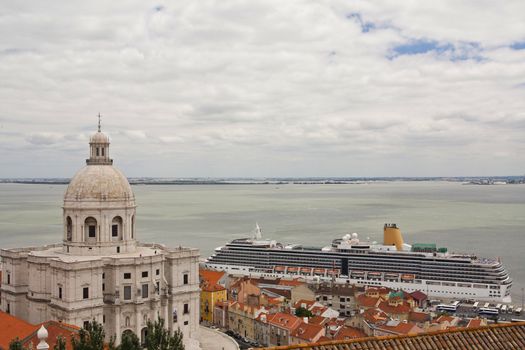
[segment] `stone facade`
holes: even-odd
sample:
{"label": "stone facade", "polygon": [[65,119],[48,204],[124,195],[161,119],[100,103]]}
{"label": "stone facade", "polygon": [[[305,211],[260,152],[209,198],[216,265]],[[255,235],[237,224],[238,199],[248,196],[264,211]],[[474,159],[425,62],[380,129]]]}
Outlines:
{"label": "stone facade", "polygon": [[145,244],[137,242],[135,222],[136,208],[134,195],[125,176],[113,166],[113,162],[109,157],[109,138],[99,130],[90,140],[90,156],[85,167],[79,171],[71,181],[64,196],[63,215],[63,243],[40,247],[1,249],[2,266],[1,303],[2,310],[34,324],[52,320],[80,326],[93,319],[103,324],[107,337],[115,336],[117,345],[124,331],[131,330],[143,341],[146,336],[146,321],[163,318],[170,331],[180,328],[184,335],[185,344],[188,349],[198,348],[199,310],[199,278],[198,263],[199,253],[197,249],[180,247],[172,249],[159,244]]}

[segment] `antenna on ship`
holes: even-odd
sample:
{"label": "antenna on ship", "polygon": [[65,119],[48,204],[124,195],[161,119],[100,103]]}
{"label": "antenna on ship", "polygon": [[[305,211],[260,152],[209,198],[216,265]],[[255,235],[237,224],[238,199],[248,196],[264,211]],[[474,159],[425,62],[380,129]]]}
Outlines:
{"label": "antenna on ship", "polygon": [[254,237],[255,240],[261,240],[262,238],[262,232],[257,222],[256,223]]}

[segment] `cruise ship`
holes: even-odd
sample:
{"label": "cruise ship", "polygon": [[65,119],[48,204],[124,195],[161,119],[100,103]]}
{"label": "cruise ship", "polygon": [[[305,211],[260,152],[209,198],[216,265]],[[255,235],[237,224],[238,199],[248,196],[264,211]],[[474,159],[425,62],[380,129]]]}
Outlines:
{"label": "cruise ship", "polygon": [[434,244],[419,244],[409,245],[404,242],[400,229],[394,224],[384,224],[383,244],[360,240],[356,233],[348,234],[332,241],[331,245],[324,247],[312,247],[295,244],[284,245],[274,240],[263,239],[260,228],[257,224],[253,237],[237,239],[215,249],[215,253],[203,262],[206,268],[225,271],[231,274],[270,278],[300,278],[310,282],[324,282],[329,281],[366,286],[382,286],[397,290],[411,292],[419,290],[431,297],[469,299],[504,302],[510,302],[512,280],[499,259],[482,258],[475,255],[450,253],[446,248],[439,248]]}

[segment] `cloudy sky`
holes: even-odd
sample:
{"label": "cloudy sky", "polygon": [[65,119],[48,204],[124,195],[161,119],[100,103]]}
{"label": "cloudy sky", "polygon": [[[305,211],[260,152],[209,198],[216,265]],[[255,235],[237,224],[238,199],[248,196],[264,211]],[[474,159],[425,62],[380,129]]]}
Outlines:
{"label": "cloudy sky", "polygon": [[82,164],[88,153],[87,139],[96,128],[97,114],[102,113],[103,129],[111,136],[114,163],[130,176],[198,177],[249,176],[401,176],[525,175],[525,2],[473,0],[407,1],[390,0],[378,1],[206,1],[16,1],[0,0],[0,177],[70,177]]}

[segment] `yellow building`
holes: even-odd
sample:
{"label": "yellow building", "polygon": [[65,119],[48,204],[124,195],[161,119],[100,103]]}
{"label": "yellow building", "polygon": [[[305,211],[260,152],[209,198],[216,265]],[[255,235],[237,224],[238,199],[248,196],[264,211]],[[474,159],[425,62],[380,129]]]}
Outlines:
{"label": "yellow building", "polygon": [[201,288],[200,303],[200,309],[201,321],[206,321],[210,323],[214,322],[213,318],[214,308],[217,302],[227,301],[227,290],[222,286],[218,284],[212,284],[204,283]]}

